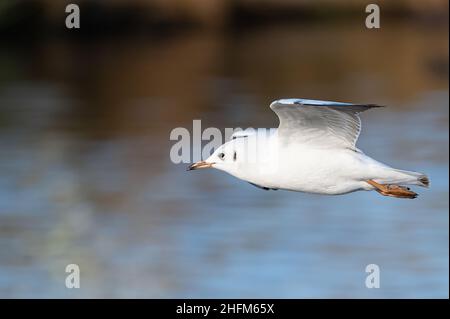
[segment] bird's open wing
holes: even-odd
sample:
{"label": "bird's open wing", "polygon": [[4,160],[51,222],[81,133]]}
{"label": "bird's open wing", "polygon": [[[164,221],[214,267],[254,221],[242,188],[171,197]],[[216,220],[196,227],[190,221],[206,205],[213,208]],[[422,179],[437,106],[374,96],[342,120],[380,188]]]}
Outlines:
{"label": "bird's open wing", "polygon": [[280,123],[278,130],[278,137],[288,143],[309,143],[320,146],[329,146],[356,149],[355,145],[361,129],[361,120],[357,114],[373,107],[379,107],[379,105],[369,104],[356,104],[317,100],[295,99],[283,99],[272,102],[270,108],[278,115]]}

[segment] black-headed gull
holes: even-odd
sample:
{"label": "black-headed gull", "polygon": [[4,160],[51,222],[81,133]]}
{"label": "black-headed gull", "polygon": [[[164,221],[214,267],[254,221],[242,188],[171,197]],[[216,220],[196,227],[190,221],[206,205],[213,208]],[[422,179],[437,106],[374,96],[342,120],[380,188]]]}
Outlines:
{"label": "black-headed gull", "polygon": [[355,146],[361,130],[360,112],[379,106],[372,104],[357,104],[315,100],[297,99],[282,99],[273,102],[269,107],[278,115],[280,123],[278,129],[273,129],[270,134],[259,134],[254,130],[241,131],[234,134],[231,140],[222,145],[207,159],[190,165],[189,170],[212,167],[223,171],[263,189],[280,189],[320,194],[337,195],[362,190],[376,190],[382,195],[400,198],[414,198],[418,195],[402,185],[414,185],[429,187],[429,180],[425,174],[392,168],[369,157]]}

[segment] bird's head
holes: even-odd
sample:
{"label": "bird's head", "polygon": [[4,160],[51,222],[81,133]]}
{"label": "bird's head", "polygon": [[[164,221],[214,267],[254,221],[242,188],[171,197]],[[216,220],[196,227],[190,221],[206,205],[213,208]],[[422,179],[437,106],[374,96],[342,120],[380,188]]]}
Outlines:
{"label": "bird's head", "polygon": [[206,168],[214,168],[225,171],[231,173],[236,170],[240,161],[240,149],[239,144],[236,140],[232,140],[222,145],[214,151],[214,153],[205,160],[194,163],[187,168],[187,170],[194,170]]}

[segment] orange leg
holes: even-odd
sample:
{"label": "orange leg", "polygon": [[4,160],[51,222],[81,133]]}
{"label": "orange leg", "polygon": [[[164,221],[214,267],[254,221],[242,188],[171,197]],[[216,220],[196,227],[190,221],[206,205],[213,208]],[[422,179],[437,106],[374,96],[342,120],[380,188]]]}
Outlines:
{"label": "orange leg", "polygon": [[380,184],[372,180],[368,180],[367,183],[374,187],[375,187],[376,191],[385,196],[389,196],[399,198],[406,198],[413,199],[417,197],[417,193],[410,191],[410,189],[406,187],[396,185],[384,184]]}

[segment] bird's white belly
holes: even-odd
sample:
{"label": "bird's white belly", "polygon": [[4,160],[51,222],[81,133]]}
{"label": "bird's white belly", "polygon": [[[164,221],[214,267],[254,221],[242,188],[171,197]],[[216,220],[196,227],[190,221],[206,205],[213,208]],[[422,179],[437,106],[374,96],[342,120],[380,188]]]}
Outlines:
{"label": "bird's white belly", "polygon": [[323,149],[289,148],[291,149],[280,151],[276,168],[264,170],[266,173],[260,174],[259,178],[255,178],[255,183],[266,187],[313,193],[326,194],[342,194],[363,189],[367,189],[367,185],[362,179],[364,172],[364,164],[359,159],[359,155],[354,151],[342,149],[336,150]]}

